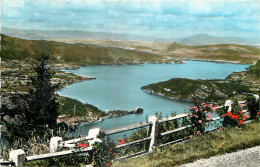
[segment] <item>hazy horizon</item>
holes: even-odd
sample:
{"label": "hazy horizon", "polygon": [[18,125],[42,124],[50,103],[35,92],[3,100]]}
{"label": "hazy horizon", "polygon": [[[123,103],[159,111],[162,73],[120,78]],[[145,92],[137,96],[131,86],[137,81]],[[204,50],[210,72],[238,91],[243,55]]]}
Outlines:
{"label": "hazy horizon", "polygon": [[99,33],[122,34],[136,36],[141,36],[164,39],[179,38],[183,38],[198,34],[205,34],[218,37],[231,37],[259,39],[260,29],[260,2],[251,0],[229,1],[220,0],[218,1],[197,1],[193,0],[189,1],[175,1],[157,0],[149,1],[145,0],[141,1],[133,0],[124,1],[86,0],[69,0],[65,1],[57,0],[43,0],[39,1],[27,0],[2,0],[1,5],[1,21],[2,27],[24,30],[65,31],[77,31]]}

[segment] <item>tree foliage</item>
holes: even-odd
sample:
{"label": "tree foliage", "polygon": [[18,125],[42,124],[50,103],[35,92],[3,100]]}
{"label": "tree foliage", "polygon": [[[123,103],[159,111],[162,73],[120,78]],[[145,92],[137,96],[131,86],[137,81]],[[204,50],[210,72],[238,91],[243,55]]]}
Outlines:
{"label": "tree foliage", "polygon": [[50,72],[50,67],[48,67],[46,63],[49,58],[49,54],[44,53],[37,57],[38,63],[32,66],[36,74],[31,77],[32,84],[32,88],[30,88],[28,102],[28,109],[25,114],[26,120],[28,124],[31,124],[36,127],[48,125],[51,128],[55,126],[56,125],[56,121],[59,114],[58,111],[59,104],[57,101],[57,97],[56,93],[55,93],[58,88],[58,84],[54,85],[51,83],[52,75]]}

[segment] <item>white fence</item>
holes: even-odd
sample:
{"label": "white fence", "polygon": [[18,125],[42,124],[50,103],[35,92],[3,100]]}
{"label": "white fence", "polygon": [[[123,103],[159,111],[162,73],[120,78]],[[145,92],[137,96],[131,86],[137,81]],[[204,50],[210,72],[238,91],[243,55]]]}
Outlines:
{"label": "white fence", "polygon": [[[50,141],[50,153],[30,156],[26,156],[23,150],[12,150],[9,155],[9,161],[4,162],[0,160],[0,165],[6,165],[10,164],[12,165],[21,166],[27,161],[32,161],[61,156],[80,153],[84,153],[92,151],[93,146],[98,142],[104,142],[98,138],[101,131],[99,128],[95,128],[89,130],[88,136],[71,140],[66,141],[62,141],[62,137],[53,137]],[[183,137],[173,141],[166,143],[160,144],[160,139],[164,136],[182,131],[191,127],[191,125],[183,125],[175,129],[160,133],[159,132],[159,125],[162,123],[171,121],[178,120],[188,117],[188,114],[182,114],[172,117],[164,118],[159,120],[157,116],[150,116],[147,123],[143,123],[131,125],[126,127],[105,131],[105,136],[107,137],[116,134],[125,132],[130,131],[141,128],[147,128],[147,137],[129,142],[122,144],[116,146],[116,149],[121,149],[128,146],[146,141],[145,150],[128,155],[116,158],[115,160],[131,157],[150,152],[152,152],[154,147],[159,147],[179,142],[189,139],[187,137]],[[89,146],[85,148],[81,149],[77,149],[77,143],[85,140],[89,142]],[[70,150],[62,151],[57,152],[58,148],[63,148],[65,147],[70,148]],[[208,122],[213,122],[222,118],[216,116],[215,118],[208,120]],[[244,122],[246,123],[250,121]]]}

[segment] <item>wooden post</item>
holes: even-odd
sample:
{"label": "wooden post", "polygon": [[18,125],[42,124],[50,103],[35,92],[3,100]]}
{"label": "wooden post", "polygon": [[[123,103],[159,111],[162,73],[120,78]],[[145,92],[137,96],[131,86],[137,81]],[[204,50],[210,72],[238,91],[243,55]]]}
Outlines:
{"label": "wooden post", "polygon": [[63,141],[62,140],[62,138],[57,136],[56,137],[52,137],[50,140],[50,152],[52,153],[56,152],[59,146],[59,142]]}
{"label": "wooden post", "polygon": [[11,161],[15,163],[15,166],[23,166],[25,162],[26,155],[24,151],[21,149],[17,149],[19,150],[14,150],[10,151],[9,156],[9,161]]}
{"label": "wooden post", "polygon": [[[148,120],[148,122],[152,124],[151,130],[148,131],[152,131],[150,133],[151,140],[150,141],[149,150],[147,151],[151,152],[153,151],[153,147],[157,145],[158,145],[158,139],[159,141],[158,136],[158,118],[155,115],[151,116],[150,116]],[[150,127],[149,128],[150,130]]]}

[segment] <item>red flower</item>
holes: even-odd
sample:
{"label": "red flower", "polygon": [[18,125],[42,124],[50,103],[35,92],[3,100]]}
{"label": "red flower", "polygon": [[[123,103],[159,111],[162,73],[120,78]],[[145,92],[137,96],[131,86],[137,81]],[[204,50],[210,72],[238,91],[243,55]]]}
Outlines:
{"label": "red flower", "polygon": [[117,154],[115,153],[113,153],[116,158]]}
{"label": "red flower", "polygon": [[105,164],[110,167],[112,165],[109,163]]}
{"label": "red flower", "polygon": [[193,135],[188,136],[191,138],[193,138]]}
{"label": "red flower", "polygon": [[190,107],[192,106],[188,106],[188,109],[192,108]]}
{"label": "red flower", "polygon": [[126,142],[122,139],[118,139],[117,141],[121,143],[119,144],[124,144]]}
{"label": "red flower", "polygon": [[111,147],[110,150],[110,152],[114,149]]}
{"label": "red flower", "polygon": [[239,125],[243,124],[243,120],[239,120]]}
{"label": "red flower", "polygon": [[244,114],[243,119],[246,119],[248,117],[245,115]]}
{"label": "red flower", "polygon": [[199,131],[196,132],[198,133],[196,134],[201,135],[201,132]]}
{"label": "red flower", "polygon": [[106,131],[102,131],[100,132],[104,134],[105,132]]}
{"label": "red flower", "polygon": [[77,144],[78,147],[84,147],[84,148],[88,147],[88,144]]}
{"label": "red flower", "polygon": [[260,117],[260,112],[259,113],[258,111],[257,116]]}
{"label": "red flower", "polygon": [[197,121],[200,123],[202,123],[202,120]]}
{"label": "red flower", "polygon": [[213,106],[213,104],[209,104],[208,106],[212,108]]}
{"label": "red flower", "polygon": [[196,109],[197,109],[197,106],[194,106],[191,108]]}
{"label": "red flower", "polygon": [[216,111],[217,109],[217,107],[212,107],[213,111]]}
{"label": "red flower", "polygon": [[213,116],[212,113],[209,113],[209,116],[212,117]]}

